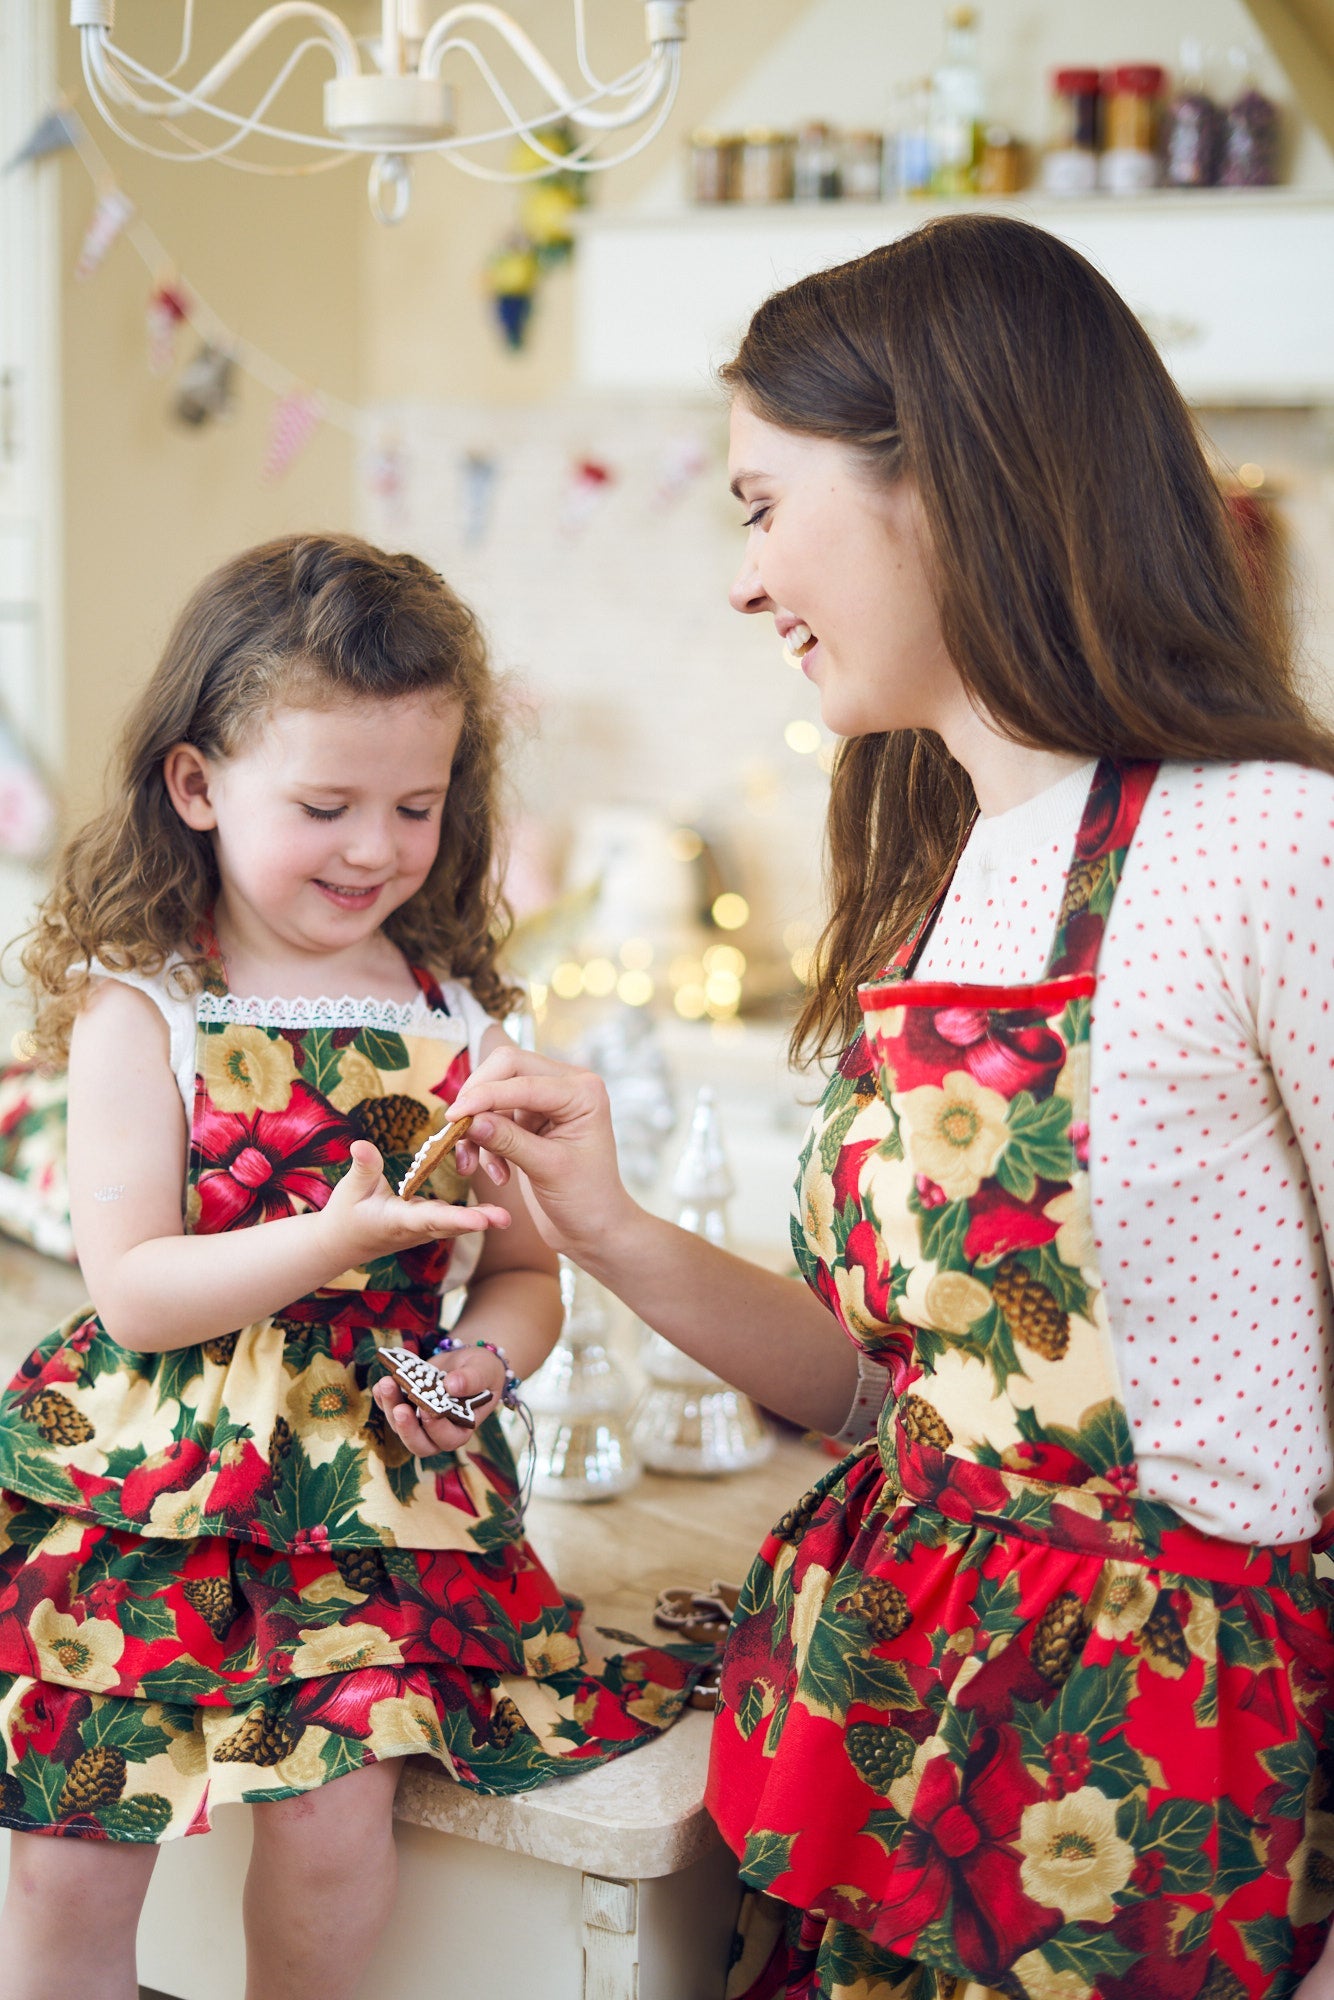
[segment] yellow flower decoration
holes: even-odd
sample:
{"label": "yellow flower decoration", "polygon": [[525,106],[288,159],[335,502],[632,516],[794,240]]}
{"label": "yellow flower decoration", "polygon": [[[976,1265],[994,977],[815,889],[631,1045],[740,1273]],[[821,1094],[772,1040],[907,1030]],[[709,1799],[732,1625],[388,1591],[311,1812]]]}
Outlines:
{"label": "yellow flower decoration", "polygon": [[1054,1245],[1058,1256],[1065,1265],[1081,1269],[1094,1266],[1097,1254],[1092,1232],[1087,1180],[1079,1185],[1065,1189],[1046,1204],[1043,1211],[1045,1216],[1059,1225]]}
{"label": "yellow flower decoration", "polygon": [[315,1356],[287,1391],[286,1412],[293,1432],[298,1436],[315,1436],[337,1442],[355,1436],[369,1420],[372,1401],[369,1391],[358,1387],[351,1369],[326,1356]]}
{"label": "yellow flower decoration", "polygon": [[292,1672],[295,1678],[304,1679],[371,1666],[403,1665],[400,1645],[389,1638],[381,1628],[367,1623],[355,1623],[303,1629],[300,1634],[303,1643],[293,1651]]}
{"label": "yellow flower decoration", "polygon": [[295,1056],[289,1042],[253,1026],[231,1023],[218,1035],[204,1035],[203,1075],[211,1103],[223,1113],[249,1115],[257,1111],[275,1112],[285,1109],[290,1100],[292,1084],[296,1076]]}
{"label": "yellow flower decoration", "polygon": [[904,1093],[899,1105],[909,1153],[916,1171],[937,1183],[950,1201],[975,1195],[982,1181],[993,1172],[1006,1143],[1006,1099],[982,1085],[966,1070],[946,1074],[942,1086],[922,1085]]}
{"label": "yellow flower decoration", "polygon": [[384,1084],[379,1072],[369,1058],[350,1044],[341,1053],[338,1066],[339,1083],[328,1094],[328,1102],[343,1114],[350,1112],[355,1105],[368,1097],[373,1098],[384,1095]]}
{"label": "yellow flower decoration", "polygon": [[1095,1786],[1086,1785],[1056,1801],[1039,1801],[1023,1810],[1018,1844],[1022,1853],[1021,1881],[1024,1892],[1037,1903],[1059,1910],[1065,1922],[1109,1923],[1117,1911],[1111,1897],[1126,1886],[1136,1859],[1133,1847],[1115,1832],[1116,1804]]}
{"label": "yellow flower decoration", "polygon": [[569,1671],[579,1666],[583,1657],[581,1647],[573,1634],[566,1632],[553,1632],[524,1641],[524,1657],[526,1669],[535,1677],[541,1678]]}
{"label": "yellow flower decoration", "polygon": [[809,1173],[802,1190],[802,1225],[806,1243],[822,1263],[832,1267],[837,1262],[838,1250],[833,1227],[834,1220],[833,1179],[816,1164]]}
{"label": "yellow flower decoration", "polygon": [[119,1679],[117,1668],[124,1646],[124,1634],[109,1620],[90,1618],[79,1621],[57,1610],[52,1600],[44,1599],[36,1606],[28,1626],[39,1660],[39,1678],[55,1684],[97,1690],[114,1689]]}
{"label": "yellow flower decoration", "polygon": [[1138,1633],[1154,1610],[1158,1592],[1143,1565],[1108,1563],[1104,1575],[1105,1592],[1096,1608],[1094,1629],[1100,1637],[1117,1641]]}
{"label": "yellow flower decoration", "polygon": [[966,1273],[946,1271],[936,1273],[928,1283],[925,1294],[926,1325],[944,1334],[963,1338],[977,1320],[990,1310],[993,1298],[987,1287]]}

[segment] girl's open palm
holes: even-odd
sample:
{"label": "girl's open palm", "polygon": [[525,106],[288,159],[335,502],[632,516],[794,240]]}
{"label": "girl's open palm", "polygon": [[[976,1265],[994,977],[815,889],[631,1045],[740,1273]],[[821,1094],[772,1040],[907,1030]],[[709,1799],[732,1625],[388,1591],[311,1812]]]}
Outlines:
{"label": "girl's open palm", "polygon": [[433,1239],[453,1237],[466,1233],[510,1226],[509,1212],[497,1205],[454,1205],[430,1199],[401,1200],[384,1177],[382,1155],[370,1141],[353,1141],[349,1171],[336,1185],[322,1214],[324,1225],[346,1251],[345,1269],[397,1253]]}

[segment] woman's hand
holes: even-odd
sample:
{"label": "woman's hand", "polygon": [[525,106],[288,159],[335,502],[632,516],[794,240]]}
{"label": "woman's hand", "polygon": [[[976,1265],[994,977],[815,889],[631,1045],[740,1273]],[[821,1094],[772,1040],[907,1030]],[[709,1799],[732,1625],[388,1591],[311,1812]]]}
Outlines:
{"label": "woman's hand", "polygon": [[319,1218],[326,1237],[337,1243],[338,1270],[345,1270],[438,1238],[453,1238],[465,1233],[508,1227],[511,1217],[500,1205],[457,1206],[429,1199],[401,1200],[383,1177],[381,1154],[372,1143],[360,1139],[351,1145],[351,1167],[334,1189]]}
{"label": "woman's hand", "polygon": [[462,1088],[449,1116],[472,1115],[473,1127],[457,1149],[458,1168],[466,1175],[480,1166],[498,1185],[507,1180],[512,1166],[525,1176],[524,1191],[540,1235],[549,1246],[585,1263],[595,1245],[613,1235],[620,1225],[637,1211],[619,1176],[607,1090],[600,1077],[508,1045],[488,1056]]}
{"label": "woman's hand", "polygon": [[[405,1399],[397,1384],[386,1374],[374,1383],[371,1393],[404,1445],[417,1457],[428,1457],[441,1452],[456,1451],[475,1435],[474,1430],[443,1417],[428,1416]],[[475,1412],[479,1421],[495,1412],[503,1395],[506,1370],[502,1360],[485,1348],[464,1349],[450,1357],[447,1369],[433,1357],[426,1357],[441,1369],[448,1392],[462,1400],[488,1390],[494,1400]]]}

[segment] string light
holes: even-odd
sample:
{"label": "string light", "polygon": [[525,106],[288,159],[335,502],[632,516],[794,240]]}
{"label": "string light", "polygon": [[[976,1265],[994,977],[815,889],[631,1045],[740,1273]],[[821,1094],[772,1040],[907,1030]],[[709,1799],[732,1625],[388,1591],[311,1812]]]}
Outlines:
{"label": "string light", "polygon": [[597,957],[588,961],[582,968],[583,991],[594,997],[606,997],[616,989],[618,975],[616,967],[609,958]]}
{"label": "string light", "polygon": [[820,732],[816,725],[805,718],[791,720],[786,726],[784,732],[785,741],[792,750],[803,755],[813,754],[819,750],[821,742]]}
{"label": "string light", "polygon": [[551,975],[550,983],[552,991],[563,1000],[577,998],[584,988],[584,973],[581,965],[573,961],[564,961],[556,966]]}
{"label": "string light", "polygon": [[648,939],[634,938],[625,942],[621,947],[618,954],[621,964],[629,971],[644,971],[652,965],[655,956],[653,944]]}
{"label": "string light", "polygon": [[745,926],[750,918],[750,908],[745,898],[737,892],[726,891],[716,897],[711,907],[711,914],[715,923],[724,930],[736,930]]}
{"label": "string light", "polygon": [[654,980],[646,971],[637,969],[623,972],[617,982],[616,989],[618,997],[626,1004],[632,1006],[645,1006],[652,1000],[655,990]]}
{"label": "string light", "polygon": [[698,859],[703,850],[703,840],[696,830],[688,827],[678,827],[673,830],[668,840],[669,851],[676,860],[688,862]]}

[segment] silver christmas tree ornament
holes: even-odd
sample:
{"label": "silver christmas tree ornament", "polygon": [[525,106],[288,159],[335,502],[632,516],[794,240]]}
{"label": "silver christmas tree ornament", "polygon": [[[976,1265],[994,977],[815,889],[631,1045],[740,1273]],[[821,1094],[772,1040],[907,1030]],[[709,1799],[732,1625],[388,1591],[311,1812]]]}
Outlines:
{"label": "silver christmas tree ornament", "polygon": [[630,1440],[631,1385],[609,1347],[609,1317],[602,1289],[574,1264],[562,1256],[560,1284],[565,1318],[559,1341],[543,1365],[524,1383],[523,1394],[533,1417],[534,1492],[541,1497],[587,1501],[608,1498],[629,1489],[641,1474]]}
{"label": "silver christmas tree ornament", "polygon": [[[745,1469],[765,1461],[774,1446],[772,1433],[752,1401],[712,1371],[671,1345],[658,1333],[645,1328],[643,1360],[648,1382],[634,1414],[633,1440],[644,1463],[656,1471],[689,1474],[717,1474]],[[722,1247],[727,1241],[726,1204],[735,1187],[723,1148],[712,1090],[705,1086],[699,1090],[687,1143],[673,1178],[672,1189],[679,1202],[678,1226]]]}

